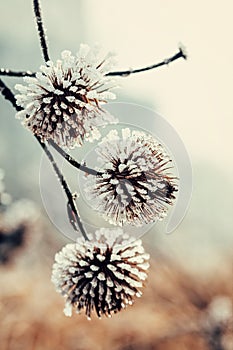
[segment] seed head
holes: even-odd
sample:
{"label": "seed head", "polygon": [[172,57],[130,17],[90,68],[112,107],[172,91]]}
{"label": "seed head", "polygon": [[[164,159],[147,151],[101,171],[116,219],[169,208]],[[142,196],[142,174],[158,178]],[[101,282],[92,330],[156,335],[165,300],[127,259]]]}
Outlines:
{"label": "seed head", "polygon": [[112,313],[116,313],[127,306],[132,304],[135,297],[140,297],[142,293],[140,289],[147,277],[148,261],[149,255],[145,253],[141,241],[135,239],[124,233],[122,229],[109,229],[103,228],[95,232],[94,237],[90,235],[90,241],[86,241],[82,238],[79,238],[76,243],[66,245],[60,252],[56,254],[52,274],[52,282],[55,284],[56,290],[66,297],[66,302],[64,312],[66,316],[71,316],[73,306],[79,314],[83,308],[89,320],[94,309],[99,318],[103,315],[111,317]]}
{"label": "seed head", "polygon": [[122,137],[119,136],[117,131],[113,130],[105,137],[99,145],[96,151],[99,156],[98,160],[100,164],[99,171],[101,174],[97,176],[88,176],[85,188],[86,194],[94,209],[101,213],[104,218],[112,224],[118,225],[129,224],[139,226],[163,219],[167,213],[169,205],[172,205],[175,198],[174,193],[176,191],[175,178],[169,172],[172,167],[172,161],[161,144],[160,144],[152,137],[142,132],[136,131],[131,132],[128,128],[122,130]]}
{"label": "seed head", "polygon": [[82,44],[76,56],[73,56],[70,51],[63,51],[61,55],[61,60],[57,60],[55,63],[48,61],[45,66],[40,67],[41,72],[37,73],[35,78],[29,77],[23,78],[27,85],[16,84],[16,89],[21,93],[16,96],[18,106],[25,108],[17,113],[17,117],[23,120],[24,125],[43,140],[53,139],[55,143],[64,147],[72,148],[78,145],[82,145],[84,140],[92,141],[101,137],[97,127],[114,122],[114,118],[111,115],[101,108],[101,104],[105,103],[110,99],[114,99],[115,95],[109,91],[114,85],[113,79],[106,76],[113,64],[112,54],[108,54],[104,59],[99,58],[97,50],[92,50],[86,45]]}

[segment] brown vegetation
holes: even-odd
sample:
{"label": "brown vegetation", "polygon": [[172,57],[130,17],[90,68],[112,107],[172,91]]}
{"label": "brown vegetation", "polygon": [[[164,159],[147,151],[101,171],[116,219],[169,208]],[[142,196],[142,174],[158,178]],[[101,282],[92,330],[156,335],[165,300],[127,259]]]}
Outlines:
{"label": "brown vegetation", "polygon": [[[150,270],[147,286],[141,299],[136,300],[134,305],[115,315],[110,319],[106,318],[101,320],[95,318],[91,321],[86,320],[85,315],[78,315],[68,318],[63,315],[63,298],[56,293],[50,281],[51,268],[52,262],[47,254],[44,243],[32,253],[27,251],[14,265],[1,267],[0,312],[0,350],[107,350],[111,349],[116,350],[208,350],[232,350],[233,339],[232,332],[232,306],[231,265],[227,263],[221,267],[221,271],[216,271],[214,275],[198,276],[187,272],[166,258],[152,259],[152,266]],[[50,246],[52,259],[54,247]]]}

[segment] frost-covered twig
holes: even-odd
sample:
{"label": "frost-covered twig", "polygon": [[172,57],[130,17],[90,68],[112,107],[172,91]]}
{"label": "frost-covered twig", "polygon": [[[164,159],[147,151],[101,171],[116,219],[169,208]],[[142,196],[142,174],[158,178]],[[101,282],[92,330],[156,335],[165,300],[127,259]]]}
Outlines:
{"label": "frost-covered twig", "polygon": [[117,71],[108,73],[107,76],[117,76],[126,77],[132,74],[137,73],[138,73],[154,69],[160,67],[164,65],[167,65],[172,62],[180,58],[188,59],[187,58],[187,53],[185,48],[181,43],[179,46],[179,52],[169,58],[165,59],[164,60],[160,62],[146,67],[135,69],[131,69],[123,71]]}
{"label": "frost-covered twig", "polygon": [[25,76],[31,77],[35,77],[36,73],[32,72],[28,70],[29,71],[14,71],[9,69],[3,68],[1,68],[0,71],[0,75],[2,76],[19,77],[27,77]]}
{"label": "frost-covered twig", "polygon": [[4,98],[10,102],[17,111],[21,111],[22,109],[23,108],[17,105],[15,97],[11,90],[8,88],[2,80],[1,78],[0,81],[0,92]]}
{"label": "frost-covered twig", "polygon": [[48,50],[47,40],[45,32],[43,25],[42,17],[41,15],[41,11],[40,7],[39,0],[33,0],[33,7],[35,15],[36,23],[39,35],[40,42],[43,55],[45,62],[49,61],[50,60]]}
{"label": "frost-covered twig", "polygon": [[41,141],[40,137],[36,136],[35,136],[50,161],[53,168],[58,177],[59,181],[61,184],[62,188],[63,188],[68,199],[68,206],[67,206],[69,218],[71,223],[74,228],[76,227],[75,222],[78,224],[77,231],[79,227],[79,229],[86,240],[88,240],[86,233],[78,213],[78,211],[74,201],[74,198],[63,175],[54,159],[53,155],[52,154],[49,150],[45,143]]}
{"label": "frost-covered twig", "polygon": [[60,147],[51,139],[49,139],[48,142],[57,152],[73,166],[78,169],[88,174],[93,175],[100,175],[100,172],[97,172],[97,171],[79,163],[71,156],[67,153]]}
{"label": "frost-covered twig", "polygon": [[[179,51],[175,54],[169,58],[165,59],[162,61],[158,63],[148,66],[136,69],[130,69],[122,71],[113,71],[106,74],[106,76],[114,76],[127,77],[132,74],[146,71],[161,67],[162,66],[167,65],[172,62],[180,58],[188,59],[187,58],[187,53],[185,48],[181,43],[179,46]],[[2,68],[1,70],[0,68],[0,75],[8,76],[21,77],[29,76],[30,77],[35,77],[36,73],[35,72],[27,71],[15,71],[7,69]]]}

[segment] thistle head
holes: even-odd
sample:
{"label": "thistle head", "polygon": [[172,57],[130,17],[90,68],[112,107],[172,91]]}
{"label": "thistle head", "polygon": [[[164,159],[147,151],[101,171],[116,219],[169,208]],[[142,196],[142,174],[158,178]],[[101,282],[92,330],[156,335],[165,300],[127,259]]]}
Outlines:
{"label": "thistle head", "polygon": [[122,310],[128,305],[132,305],[135,297],[140,297],[142,293],[141,289],[147,277],[148,261],[149,255],[145,253],[141,240],[136,240],[128,235],[121,229],[109,229],[103,228],[96,231],[94,236],[89,235],[90,241],[86,241],[82,238],[79,238],[76,243],[66,245],[55,257],[55,262],[53,266],[52,280],[58,292],[65,296],[66,302],[64,312],[66,316],[71,316],[73,307],[79,314],[83,308],[88,319],[90,319],[94,310],[99,318],[103,315],[110,317],[112,314]]}
{"label": "thistle head", "polygon": [[24,109],[17,113],[17,117],[22,119],[24,125],[43,140],[53,139],[58,145],[69,148],[82,145],[84,140],[92,141],[100,137],[98,127],[114,122],[114,118],[100,106],[108,101],[115,98],[115,95],[109,91],[114,85],[114,80],[106,75],[113,66],[112,54],[108,54],[105,58],[100,58],[97,50],[92,50],[86,45],[82,44],[76,56],[69,51],[63,51],[61,55],[61,59],[54,62],[48,61],[45,66],[41,66],[39,71],[35,77],[24,77],[25,85],[17,84],[16,89],[21,93],[16,96],[17,104]]}
{"label": "thistle head", "polygon": [[100,164],[98,176],[88,176],[85,187],[86,195],[95,210],[101,213],[104,218],[112,224],[118,225],[129,224],[139,226],[161,220],[166,216],[168,209],[173,203],[175,199],[175,192],[177,191],[176,178],[170,173],[173,167],[172,160],[162,145],[151,136],[139,131],[131,131],[127,128],[122,130],[122,134],[120,136],[116,130],[112,130],[102,141],[96,150]]}

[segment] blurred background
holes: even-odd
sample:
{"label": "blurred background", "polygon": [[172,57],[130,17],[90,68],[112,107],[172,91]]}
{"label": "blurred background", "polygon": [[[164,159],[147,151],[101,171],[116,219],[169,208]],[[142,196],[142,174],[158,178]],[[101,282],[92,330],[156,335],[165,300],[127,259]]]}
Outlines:
{"label": "blurred background", "polygon": [[[73,350],[102,349],[130,350],[143,349],[200,349],[229,350],[233,348],[232,325],[232,255],[233,238],[232,231],[233,179],[231,134],[233,125],[232,88],[233,75],[232,16],[233,5],[230,0],[215,1],[155,0],[136,1],[82,0],[43,0],[42,5],[45,25],[49,39],[51,57],[57,60],[62,50],[67,49],[76,52],[80,43],[85,42],[92,45],[98,42],[108,51],[116,51],[119,70],[149,65],[176,53],[178,41],[184,43],[188,50],[189,61],[179,60],[166,67],[124,78],[119,78],[118,101],[136,103],[154,109],[168,120],[183,140],[192,161],[194,181],[192,200],[187,214],[182,223],[172,235],[165,235],[161,224],[142,238],[151,256],[152,265],[144,295],[135,305],[110,319],[87,321],[84,315],[66,319],[62,312],[63,300],[54,290],[49,279],[54,255],[68,240],[61,235],[50,222],[41,202],[39,183],[39,168],[42,153],[32,136],[14,117],[15,113],[10,104],[0,99],[1,120],[0,137],[0,168],[4,169],[5,178],[1,172],[0,253],[0,349],[69,349]],[[0,0],[0,46],[1,68],[38,70],[42,60],[33,18],[31,1]],[[12,87],[21,79],[5,78],[5,82]]]}

